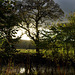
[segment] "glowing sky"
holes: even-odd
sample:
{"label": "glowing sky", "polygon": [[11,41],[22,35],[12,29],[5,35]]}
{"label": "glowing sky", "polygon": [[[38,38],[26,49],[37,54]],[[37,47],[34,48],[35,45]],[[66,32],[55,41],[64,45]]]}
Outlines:
{"label": "glowing sky", "polygon": [[[68,14],[75,11],[75,0],[53,0],[58,4],[59,4],[61,9],[67,14]],[[24,34],[21,39],[24,40],[30,40],[30,38],[25,35],[27,34]],[[21,35],[22,33],[20,30],[17,34],[17,36]],[[24,32],[24,31],[23,30],[23,32]]]}

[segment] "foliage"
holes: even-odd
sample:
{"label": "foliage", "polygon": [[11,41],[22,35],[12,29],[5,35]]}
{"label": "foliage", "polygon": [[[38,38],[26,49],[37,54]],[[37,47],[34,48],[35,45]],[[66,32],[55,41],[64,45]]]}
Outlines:
{"label": "foliage", "polygon": [[61,38],[62,36],[62,40],[60,41],[63,41],[66,46],[66,50],[69,50],[72,46],[74,49],[75,45],[74,47],[75,41],[75,16],[74,15],[70,15],[70,17],[68,17],[69,23],[63,24],[58,24],[58,28],[60,31],[59,30],[60,34]]}
{"label": "foliage", "polygon": [[2,2],[0,6],[0,40],[4,39],[3,43],[2,44],[2,48],[5,49],[6,52],[9,53],[13,51],[15,51],[14,42],[15,41],[16,41],[21,38],[19,37],[15,39],[11,38],[14,37],[15,37],[16,32],[18,31],[16,26],[16,28],[13,28],[18,24],[18,20],[20,22],[18,18],[18,15],[14,12],[16,12],[15,6],[15,2],[11,1],[6,1],[6,0]]}
{"label": "foliage", "polygon": [[[69,50],[73,50],[73,48],[75,53],[75,16],[74,15],[70,15],[68,18],[68,19],[67,23],[59,23],[56,25],[51,26],[49,31],[45,32],[44,33],[44,37],[48,38],[45,40],[49,41],[49,39],[52,39],[52,42],[48,43],[48,46],[51,50],[51,46],[52,47],[54,51],[56,48],[57,52],[59,48],[60,49],[67,50],[67,56],[69,51]],[[50,46],[50,44],[51,44],[51,45]],[[55,51],[55,53],[56,53],[56,52]]]}

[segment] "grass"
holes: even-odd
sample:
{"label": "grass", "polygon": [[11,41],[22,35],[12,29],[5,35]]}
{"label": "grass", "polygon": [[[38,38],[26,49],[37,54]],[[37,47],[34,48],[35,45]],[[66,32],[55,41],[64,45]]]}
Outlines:
{"label": "grass", "polygon": [[[18,53],[31,53],[35,54],[36,53],[36,49],[18,49],[16,50],[20,52]],[[50,50],[40,49],[40,53],[44,54],[48,54],[48,55],[52,53],[52,50]],[[57,51],[61,54],[67,54],[67,51],[65,50],[59,50]],[[72,55],[73,53],[74,55],[74,50],[69,50],[68,53]],[[3,51],[1,48],[0,51]]]}
{"label": "grass", "polygon": [[[36,49],[18,49],[16,50],[20,52],[18,53],[36,53]],[[51,54],[52,52],[52,50],[50,50],[40,49],[40,53],[45,54],[46,53],[47,54]],[[66,49],[65,51],[61,50],[59,50],[57,51],[61,54],[67,54],[67,53]],[[68,54],[69,53],[70,54],[74,54],[74,51],[73,50],[69,50]],[[0,51],[1,51],[1,50],[0,49]]]}
{"label": "grass", "polygon": [[[64,56],[67,55],[67,51],[65,50],[60,50],[56,51],[50,50],[40,49],[40,53],[44,55],[44,57],[48,57],[54,53],[54,55],[58,54],[59,56],[62,55]],[[32,54],[36,54],[36,49],[17,49],[17,51],[20,51],[16,54],[25,53]],[[71,58],[74,54],[74,50],[69,50],[68,53]],[[0,49],[0,52],[4,50]]]}
{"label": "grass", "polygon": [[[60,59],[60,56],[65,57],[66,57],[67,53],[66,49],[65,51],[61,50],[59,50],[55,52],[56,51],[42,49],[42,51],[40,48],[40,52],[43,56],[45,58],[57,57],[57,55]],[[32,54],[36,54],[36,49],[16,49],[20,52],[18,53],[25,53]],[[74,55],[74,51],[72,50],[71,49],[68,53],[69,57],[73,57]],[[54,57],[53,55],[54,53]]]}
{"label": "grass", "polygon": [[36,53],[36,50],[34,49],[16,49],[20,52],[18,53]]}

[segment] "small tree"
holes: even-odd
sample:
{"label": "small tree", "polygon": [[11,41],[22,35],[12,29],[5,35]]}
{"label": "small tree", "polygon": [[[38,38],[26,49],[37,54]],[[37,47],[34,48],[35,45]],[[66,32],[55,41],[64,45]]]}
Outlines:
{"label": "small tree", "polygon": [[[74,15],[70,15],[70,17],[68,17],[68,19],[67,23],[60,23],[62,24],[58,23],[57,26],[52,26],[51,30],[52,30],[55,36],[56,42],[61,44],[61,46],[63,46],[66,51],[67,49],[67,56],[69,51],[69,50],[71,47],[72,46],[74,48],[75,48],[75,44],[74,46],[75,42],[75,16]],[[74,50],[74,54],[75,54],[75,50]],[[59,45],[59,44],[58,43],[58,45]]]}
{"label": "small tree", "polygon": [[51,20],[56,19],[63,15],[63,12],[58,5],[59,4],[57,4],[52,0],[25,0],[27,1],[23,1],[22,4],[20,14],[22,22],[22,24],[21,22],[19,26],[24,29],[26,30],[27,36],[29,36],[34,42],[36,46],[36,50],[38,54],[39,52],[39,48],[40,42],[41,32],[44,27],[45,30],[45,28],[49,23],[50,25]]}
{"label": "small tree", "polygon": [[[74,47],[74,55],[75,53],[75,16],[71,14],[69,18],[68,16],[68,23],[64,24],[59,24],[58,27],[59,28],[61,33],[62,33],[63,39],[64,43],[65,41],[67,53],[68,55],[68,51],[72,45],[73,49]],[[69,47],[69,45],[70,45],[70,46]]]}

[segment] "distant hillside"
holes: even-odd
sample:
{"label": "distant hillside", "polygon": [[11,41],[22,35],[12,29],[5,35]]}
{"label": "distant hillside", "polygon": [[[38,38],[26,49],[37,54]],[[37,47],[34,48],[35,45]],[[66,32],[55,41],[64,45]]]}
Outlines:
{"label": "distant hillside", "polygon": [[16,48],[19,49],[35,49],[35,46],[33,41],[31,40],[20,40],[20,41],[16,43]]}

